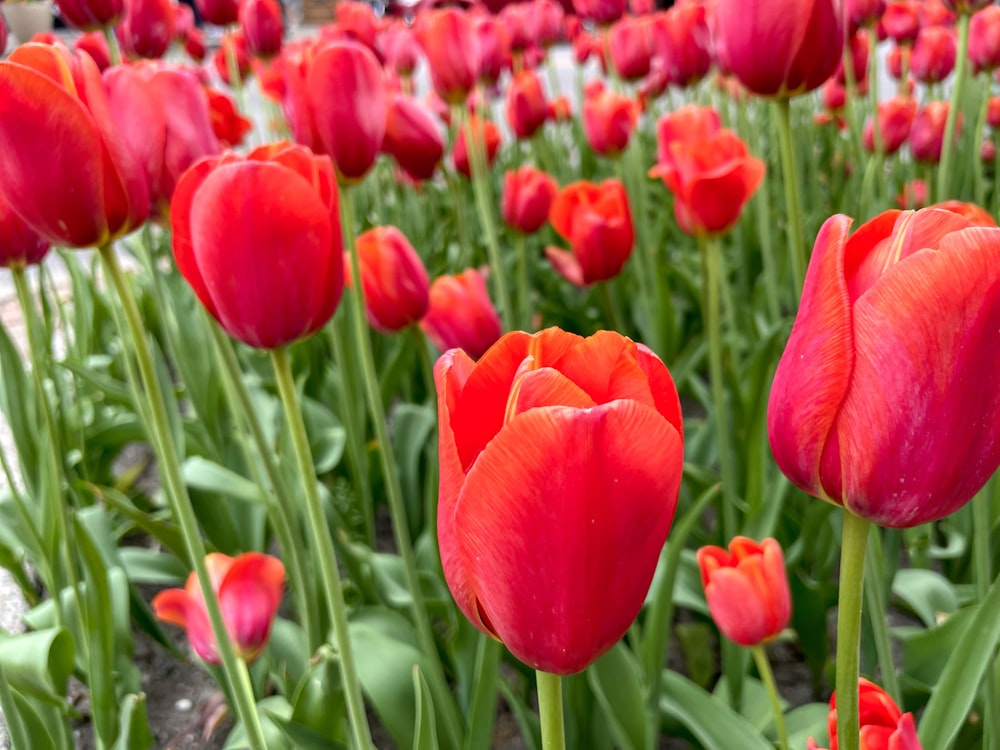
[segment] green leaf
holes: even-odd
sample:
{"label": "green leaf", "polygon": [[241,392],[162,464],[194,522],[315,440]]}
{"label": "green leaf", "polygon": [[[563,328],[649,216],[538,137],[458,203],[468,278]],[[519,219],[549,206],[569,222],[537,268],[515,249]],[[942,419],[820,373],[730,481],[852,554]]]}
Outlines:
{"label": "green leaf", "polygon": [[773,745],[746,719],[683,676],[670,670],[665,670],[662,679],[663,690],[660,701],[661,712],[682,724],[704,748],[751,750],[773,750]]}
{"label": "green leaf", "polygon": [[416,701],[415,711],[417,717],[414,732],[414,739],[413,750],[438,750],[438,743],[433,702],[429,687],[418,665],[414,665],[412,674],[414,690]]}
{"label": "green leaf", "polygon": [[938,750],[946,750],[959,732],[974,701],[979,684],[986,670],[992,662],[1000,637],[1000,576],[992,584],[988,594],[977,607],[959,646],[951,653],[939,682],[935,685],[933,693],[920,722],[920,739],[923,747]]}
{"label": "green leaf", "polygon": [[617,746],[626,750],[644,750],[651,747],[654,734],[651,716],[645,711],[646,701],[646,690],[640,665],[632,653],[620,642],[588,668],[586,672],[588,683],[596,696]]}
{"label": "green leaf", "polygon": [[798,707],[785,714],[786,727],[789,739],[789,748],[804,748],[810,737],[816,740],[820,747],[828,747],[827,719],[829,712],[829,706],[825,703],[810,703]]}
{"label": "green leaf", "polygon": [[123,493],[111,487],[105,487],[89,484],[79,485],[94,495],[95,499],[103,502],[127,518],[139,528],[157,540],[172,553],[181,560],[187,560],[186,548],[180,530],[171,522],[158,519],[149,513],[135,506],[131,499]]}
{"label": "green leaf", "polygon": [[346,711],[346,700],[343,690],[340,663],[336,653],[327,645],[322,645],[314,657],[312,667],[299,683],[292,698],[293,712],[289,722],[312,731],[317,739],[321,739],[328,745],[344,745],[347,738]]}
{"label": "green leaf", "polygon": [[914,568],[904,568],[897,571],[892,586],[892,593],[899,598],[930,628],[937,624],[942,614],[950,615],[958,610],[959,605],[957,596],[952,585],[945,577],[933,570]]}
{"label": "green leaf", "polygon": [[215,462],[199,456],[192,456],[184,461],[182,468],[182,476],[189,488],[219,494],[233,499],[256,504],[264,504],[266,500],[263,490],[256,484],[230,469]]}
{"label": "green leaf", "polygon": [[119,552],[121,563],[130,581],[135,583],[171,586],[184,582],[190,572],[176,556],[172,554],[143,547],[122,547]]}
{"label": "green leaf", "polygon": [[150,730],[146,707],[146,699],[144,693],[126,695],[122,702],[118,739],[110,750],[151,750],[155,745],[155,740]]}
{"label": "green leaf", "polygon": [[13,636],[0,633],[0,665],[10,686],[18,692],[58,706],[64,705],[68,679],[74,665],[74,643],[70,632],[64,628],[51,628]]}

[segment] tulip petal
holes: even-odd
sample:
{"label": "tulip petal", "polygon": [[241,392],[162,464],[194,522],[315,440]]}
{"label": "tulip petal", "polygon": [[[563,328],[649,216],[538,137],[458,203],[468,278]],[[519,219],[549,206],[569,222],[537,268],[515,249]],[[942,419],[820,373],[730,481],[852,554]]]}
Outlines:
{"label": "tulip petal", "polygon": [[759,588],[743,568],[723,567],[712,573],[709,582],[704,588],[709,608],[717,625],[724,635],[739,645],[748,646],[757,645],[769,636],[767,611],[761,604],[761,597]]}
{"label": "tulip petal", "polygon": [[187,627],[188,609],[191,599],[185,590],[175,588],[161,591],[152,598],[152,606],[156,618],[162,621],[182,627]]}
{"label": "tulip petal", "polygon": [[175,259],[179,272],[191,286],[199,300],[213,317],[218,319],[218,313],[195,257],[192,237],[191,216],[195,194],[209,174],[214,170],[218,159],[208,158],[194,165],[183,175],[176,187],[171,203],[172,243]]}
{"label": "tulip petal", "polygon": [[546,258],[550,261],[555,271],[568,281],[576,286],[586,286],[587,282],[585,281],[583,268],[573,253],[553,246],[548,246],[545,251]]}
{"label": "tulip petal", "polygon": [[227,629],[237,648],[244,658],[253,658],[267,641],[271,626],[281,602],[285,581],[285,568],[278,559],[264,554],[251,552],[241,555],[234,560],[219,587],[218,597]]}
{"label": "tulip petal", "polygon": [[621,638],[641,606],[674,512],[679,485],[683,449],[677,431],[657,411],[633,402],[620,401],[586,410],[561,407],[536,408],[517,416],[489,443],[469,473],[455,512],[456,541],[480,606],[500,638],[518,658],[534,668],[560,674],[578,672]]}
{"label": "tulip petal", "polygon": [[695,223],[698,228],[713,234],[726,231],[737,222],[743,207],[759,186],[764,177],[765,167],[761,160],[748,156],[736,161],[730,162],[726,170],[714,170],[699,178],[694,178],[683,201],[695,218]]}
{"label": "tulip petal", "polygon": [[666,367],[656,354],[643,344],[637,344],[637,363],[646,376],[656,409],[676,428],[683,439],[683,422],[679,397],[676,386]]}
{"label": "tulip petal", "polygon": [[[852,456],[844,482],[844,504],[857,514],[884,526],[907,527],[935,520],[958,510],[983,484],[1000,461],[1000,439],[994,426],[1000,422],[1000,395],[995,386],[995,373],[1000,370],[1000,348],[994,344],[1000,325],[1000,229],[970,228],[945,236],[938,251],[920,250],[890,269],[854,306],[854,325],[857,353],[852,381],[837,421],[841,452]],[[907,404],[905,415],[898,405]]]}
{"label": "tulip petal", "polygon": [[589,408],[597,405],[590,396],[559,371],[550,367],[544,367],[540,369],[530,370],[517,380],[511,394],[514,409],[508,409],[507,420],[532,408],[548,406],[570,406],[576,408]]}
{"label": "tulip petal", "polygon": [[[840,497],[834,487],[824,488],[820,473],[821,460],[839,408],[848,388],[854,363],[854,352],[851,313],[843,270],[843,256],[851,219],[837,214],[825,222],[817,238],[805,281],[800,309],[774,378],[768,404],[768,436],[775,459],[782,471],[796,486],[818,497]],[[835,480],[839,490],[839,477],[826,477],[831,483]],[[802,394],[809,394],[809,399],[803,402]]]}

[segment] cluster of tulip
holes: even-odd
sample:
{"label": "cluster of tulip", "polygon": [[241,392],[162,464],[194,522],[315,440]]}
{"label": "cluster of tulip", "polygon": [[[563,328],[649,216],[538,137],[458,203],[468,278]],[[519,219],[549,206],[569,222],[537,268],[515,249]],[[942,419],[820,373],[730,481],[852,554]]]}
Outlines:
{"label": "cluster of tulip", "polygon": [[[278,0],[195,0],[199,18],[227,29],[211,59],[191,8],[165,0],[57,0],[73,41],[47,34],[15,48],[0,66],[0,263],[10,269],[26,324],[27,367],[6,331],[0,337],[0,406],[12,427],[24,483],[0,498],[0,557],[33,605],[27,635],[0,641],[0,698],[16,747],[70,747],[66,678],[73,669],[88,687],[98,747],[152,747],[131,655],[136,626],[169,643],[157,620],[186,628],[191,647],[222,684],[237,723],[229,742],[254,749],[373,745],[372,716],[399,746],[489,748],[501,695],[530,746],[645,749],[674,733],[707,748],[875,750],[998,746],[1000,599],[990,538],[1000,514],[992,476],[1000,464],[1000,230],[996,224],[1000,98],[987,95],[1000,61],[1000,9],[990,3],[929,0],[758,0],[684,0],[665,12],[622,0],[575,0],[418,9],[413,19],[378,17],[366,3],[343,1],[315,36],[287,39]],[[787,709],[770,669],[768,644],[791,642],[811,668],[817,699],[830,693],[826,612],[838,603],[834,697]],[[152,492],[113,461],[133,440],[146,440],[161,481]],[[689,610],[685,674],[664,667],[676,606]],[[900,633],[887,627],[887,606],[903,609],[921,624]],[[70,278],[72,301],[54,286],[50,245]],[[101,278],[69,251],[97,248]],[[170,585],[187,579],[145,602],[138,584]],[[883,58],[898,91],[878,93]],[[755,699],[770,700],[772,720],[755,715]],[[141,271],[122,271],[126,252]]]}

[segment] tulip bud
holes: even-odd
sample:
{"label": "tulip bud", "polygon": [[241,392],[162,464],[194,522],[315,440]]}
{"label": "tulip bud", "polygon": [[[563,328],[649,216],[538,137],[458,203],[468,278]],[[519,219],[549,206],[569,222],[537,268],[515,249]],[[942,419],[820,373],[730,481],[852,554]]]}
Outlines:
{"label": "tulip bud", "polygon": [[111,66],[110,51],[107,40],[103,32],[99,31],[95,31],[82,34],[74,41],[74,50],[86,52],[94,61],[100,71],[102,72]]}
{"label": "tulip bud", "polygon": [[507,225],[524,234],[531,234],[539,230],[548,220],[551,206],[558,192],[558,187],[553,177],[531,166],[525,166],[505,174],[502,201],[502,216]]}
{"label": "tulip bud", "polygon": [[[906,140],[910,133],[916,113],[917,105],[915,101],[908,97],[896,97],[879,103],[877,120],[880,134],[880,144],[883,154],[890,155],[896,152]],[[862,139],[865,149],[872,153],[875,149],[874,132],[874,123],[870,119],[866,124]]]}
{"label": "tulip bud", "polygon": [[882,18],[882,24],[887,34],[898,44],[911,44],[916,38],[920,28],[920,18],[918,9],[914,0],[895,0],[888,3]]}
{"label": "tulip bud", "polygon": [[429,300],[429,278],[423,263],[410,243],[400,230],[392,226],[372,228],[358,236],[356,242],[368,321],[377,330],[383,333],[391,333],[399,331],[420,320],[427,311]]}
{"label": "tulip bud", "polygon": [[[877,685],[862,677],[858,685],[859,698],[860,736],[860,747],[866,750],[922,750],[912,714],[902,712],[889,695]],[[835,692],[831,697],[827,723],[830,740],[830,750],[838,750],[836,698]],[[809,738],[807,742],[807,750],[820,750],[813,739]]]}
{"label": "tulip bud", "polygon": [[608,45],[615,72],[623,81],[636,81],[642,78],[649,72],[652,49],[652,26],[647,18],[636,16],[625,16],[612,25],[608,32]]}
{"label": "tulip bud", "polygon": [[265,59],[277,55],[281,49],[284,31],[281,6],[276,0],[243,0],[239,7],[239,23],[247,42],[248,51],[251,55]]}
{"label": "tulip bud", "polygon": [[475,38],[472,18],[467,14],[454,8],[440,9],[421,15],[416,28],[430,69],[433,86],[440,97],[449,104],[463,103],[479,79],[480,53]]}
{"label": "tulip bud", "polygon": [[201,18],[208,23],[220,26],[229,26],[238,23],[238,0],[195,0],[195,5]]}

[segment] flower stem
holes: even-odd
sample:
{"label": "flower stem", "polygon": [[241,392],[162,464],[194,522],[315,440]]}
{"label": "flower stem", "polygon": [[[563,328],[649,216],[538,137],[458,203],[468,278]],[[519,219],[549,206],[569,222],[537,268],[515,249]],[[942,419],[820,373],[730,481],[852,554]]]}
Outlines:
{"label": "flower stem", "polygon": [[373,747],[370,730],[365,710],[348,630],[348,622],[342,584],[338,569],[329,528],[317,489],[317,480],[287,350],[283,347],[271,350],[270,354],[304,491],[308,521],[315,553],[318,557],[319,569],[326,593],[327,605],[340,660],[349,719],[355,747],[365,749]]}
{"label": "flower stem", "polygon": [[146,400],[149,419],[147,425],[156,455],[166,492],[204,599],[213,635],[216,641],[225,676],[231,690],[237,714],[245,729],[248,743],[253,750],[267,750],[246,664],[236,656],[206,564],[206,549],[198,528],[197,519],[182,477],[180,463],[167,415],[165,402],[158,383],[141,316],[133,294],[112,246],[107,243],[98,249],[104,269],[118,296],[128,333],[121,331],[120,336],[130,338],[132,351],[136,358],[141,385]]}
{"label": "flower stem", "polygon": [[782,709],[781,700],[769,662],[763,645],[757,644],[751,649],[758,672],[765,686],[771,703],[780,750],[790,750],[787,730]]}
{"label": "flower stem", "polygon": [[[428,659],[432,672],[427,676],[432,690],[441,690],[447,685],[437,653],[437,647],[420,584],[415,554],[412,545],[395,455],[388,428],[368,332],[365,326],[364,291],[361,278],[361,266],[354,236],[353,192],[348,188],[343,188],[340,197],[341,221],[344,247],[349,252],[352,277],[352,287],[349,298],[353,308],[351,317],[354,328],[354,343],[357,348],[356,358],[360,363],[366,398],[376,437],[376,441],[385,483],[386,498],[392,520],[396,546],[402,560],[407,584],[412,598],[412,613],[421,647]],[[447,696],[439,693],[435,696],[436,709],[442,713],[453,746],[459,746],[462,733],[457,709]]]}
{"label": "flower stem", "polygon": [[517,287],[519,306],[517,325],[521,330],[529,331],[531,327],[531,319],[532,307],[531,303],[532,291],[529,278],[529,264],[527,252],[525,235],[519,231],[514,233],[517,253],[517,260],[518,280]]}
{"label": "flower stem", "polygon": [[880,671],[882,686],[897,704],[902,704],[902,697],[897,678],[892,652],[885,606],[886,598],[883,586],[885,579],[881,534],[877,531],[869,535],[870,562],[864,569],[864,587],[865,603],[869,610]]}
{"label": "flower stem", "polygon": [[860,750],[859,694],[858,687],[859,665],[859,653],[865,556],[871,523],[845,509],[843,523],[838,614],[836,665],[837,729],[839,750]]}
{"label": "flower stem", "polygon": [[[996,484],[994,480],[978,492],[972,501],[973,525],[973,555],[975,587],[977,599],[981,602],[986,598],[992,581],[990,532],[992,528],[991,495]],[[983,680],[984,715],[982,748],[990,750],[1000,736],[999,718],[993,709],[998,693],[995,669],[987,669]]]}
{"label": "flower stem", "polygon": [[[981,153],[988,113],[989,96],[982,96],[974,132],[973,161],[974,189],[974,197],[976,205],[985,208],[985,185],[983,164]],[[989,84],[987,79],[983,86],[983,90],[988,90]]]}
{"label": "flower stem", "polygon": [[[778,286],[778,265],[771,233],[770,197],[769,182],[765,182],[752,198],[756,215],[756,227],[760,242],[764,284],[768,310],[771,322],[779,321],[780,309]],[[764,129],[760,126],[761,118],[757,116],[752,118],[747,116],[747,103],[741,98],[737,101],[739,132],[752,133],[752,140],[759,154],[767,154],[768,145],[763,136]]]}
{"label": "flower stem", "polygon": [[561,676],[536,670],[536,675],[539,711],[541,726],[542,750],[566,750],[562,698]]}
{"label": "flower stem", "polygon": [[[958,32],[958,44],[955,75],[952,91],[952,97],[945,125],[940,162],[938,166],[936,201],[948,200],[950,196],[951,163],[954,146],[955,130],[961,102],[961,98],[968,69],[968,57],[969,35],[971,13],[960,13],[957,20]],[[979,155],[974,153],[973,158],[978,160]]]}
{"label": "flower stem", "polygon": [[109,26],[105,26],[102,30],[109,49],[110,61],[113,66],[121,65],[122,61],[120,47],[114,32],[113,28]]}
{"label": "flower stem", "polygon": [[793,137],[791,130],[791,113],[790,100],[786,98],[773,100],[773,105],[777,126],[786,205],[786,229],[790,255],[790,264],[794,283],[795,299],[799,296],[803,287],[806,263],[806,258],[802,230],[802,217],[799,200]]}

